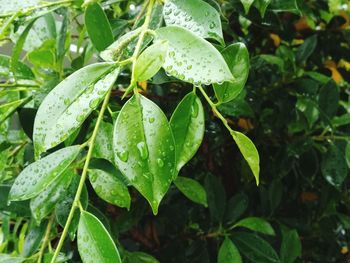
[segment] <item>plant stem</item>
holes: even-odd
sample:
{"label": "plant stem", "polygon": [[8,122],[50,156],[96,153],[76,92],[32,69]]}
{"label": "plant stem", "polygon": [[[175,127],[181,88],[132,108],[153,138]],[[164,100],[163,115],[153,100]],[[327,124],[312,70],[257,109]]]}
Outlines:
{"label": "plant stem", "polygon": [[74,215],[75,210],[79,205],[80,198],[85,182],[87,176],[87,172],[92,155],[93,151],[93,147],[96,139],[99,127],[104,115],[104,113],[108,105],[108,104],[112,89],[111,87],[105,97],[100,111],[90,140],[89,141],[89,148],[84,165],[82,173],[76,194],[70,211],[65,225],[58,244],[53,257],[50,263],[55,263],[57,259],[59,253],[63,245],[63,243],[68,233],[68,230]]}
{"label": "plant stem", "polygon": [[205,91],[202,86],[198,86],[198,88],[201,92],[203,96],[211,107],[213,112],[214,112],[217,117],[222,121],[225,127],[229,130],[233,137],[233,135],[234,131],[232,130],[227,121],[218,110],[215,103],[213,103]]}
{"label": "plant stem", "polygon": [[320,135],[318,136],[313,136],[312,138],[317,141],[330,140],[350,140],[350,136],[346,136],[334,135]]}
{"label": "plant stem", "polygon": [[146,16],[143,24],[141,28],[141,32],[133,54],[131,58],[133,64],[132,65],[132,73],[131,78],[130,85],[126,90],[122,98],[123,99],[132,90],[130,89],[134,89],[134,92],[137,92],[136,85],[136,81],[134,75],[136,63],[136,60],[139,55],[144,38],[147,33],[148,33],[149,29],[149,25],[153,7],[154,3],[154,0],[150,0],[148,3]]}
{"label": "plant stem", "polygon": [[50,240],[50,236],[51,230],[54,220],[54,214],[52,214],[49,220],[46,230],[42,245],[40,249],[38,257],[38,261],[36,262],[40,263],[42,262],[42,258],[44,253],[44,251],[47,245]]}

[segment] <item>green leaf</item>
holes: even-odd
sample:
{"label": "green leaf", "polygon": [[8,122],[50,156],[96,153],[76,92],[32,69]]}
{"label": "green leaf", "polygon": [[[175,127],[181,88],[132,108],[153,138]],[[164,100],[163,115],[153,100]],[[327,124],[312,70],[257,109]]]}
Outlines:
{"label": "green leaf", "polygon": [[291,263],[295,262],[296,259],[301,256],[302,249],[300,239],[298,234],[296,230],[285,230],[287,231],[282,231],[282,242],[280,252],[280,258],[282,263]]}
{"label": "green leaf", "polygon": [[3,122],[14,113],[16,109],[23,105],[27,103],[29,98],[30,97],[23,99],[14,101],[9,103],[7,103],[0,105],[0,124]]}
{"label": "green leaf", "polygon": [[[16,79],[30,79],[28,80],[34,79],[34,75],[31,69],[25,64],[19,61],[18,62],[15,67],[13,73]],[[11,64],[11,57],[4,55],[0,54],[0,76],[5,77],[10,77],[11,72],[10,68]]]}
{"label": "green leaf", "polygon": [[262,18],[263,16],[264,18],[266,10],[269,5],[271,1],[272,0],[255,0],[253,4],[259,11]]}
{"label": "green leaf", "polygon": [[234,244],[230,239],[226,237],[223,242],[219,249],[217,263],[241,263],[243,262],[239,252],[235,245]]}
{"label": "green leaf", "polygon": [[92,43],[97,50],[101,51],[108,47],[113,41],[113,35],[112,30],[107,17],[100,4],[98,3],[92,3],[87,6],[85,13],[85,25],[89,36]]}
{"label": "green leaf", "polygon": [[128,190],[127,186],[116,176],[105,171],[98,169],[89,169],[89,178],[92,185],[97,195],[102,199],[110,203],[118,206],[127,208],[129,211],[131,199]]}
{"label": "green leaf", "polygon": [[350,141],[348,141],[345,149],[345,157],[349,170],[350,168]]}
{"label": "green leaf", "polygon": [[35,149],[37,156],[44,151],[57,145],[69,137],[74,131],[80,127],[83,122],[89,115],[99,104],[107,92],[113,85],[119,73],[119,69],[114,69],[113,63],[97,63],[85,67],[75,72],[57,85],[45,98],[39,108],[35,119],[33,136]]}
{"label": "green leaf", "polygon": [[24,240],[22,252],[21,251],[22,256],[27,257],[33,255],[38,248],[45,233],[45,228],[46,230],[47,223],[43,223],[38,226],[35,226],[31,228],[30,229],[26,235]]}
{"label": "green leaf", "polygon": [[323,157],[321,165],[321,171],[323,176],[326,180],[327,182],[336,187],[340,187],[344,181],[348,174],[348,169],[346,161],[344,157],[344,153],[335,145],[330,145],[326,153]]}
{"label": "green leaf", "polygon": [[243,89],[248,77],[249,73],[249,55],[248,51],[246,47],[243,43],[236,43],[227,47],[223,50],[221,52],[227,64],[231,70],[231,72],[234,77],[234,82],[226,82],[220,85],[216,84],[213,85],[216,97],[221,102],[227,102],[233,99],[238,96],[238,95]]}
{"label": "green leaf", "polygon": [[312,35],[311,37],[307,38],[303,44],[298,48],[296,56],[296,59],[298,63],[303,63],[311,56],[315,49],[317,45],[317,35]]}
{"label": "green leaf", "polygon": [[208,205],[206,192],[202,185],[200,184],[196,181],[190,178],[184,177],[180,177],[179,175],[174,182],[177,188],[189,199],[194,202],[202,205],[205,207],[209,206]]}
{"label": "green leaf", "polygon": [[20,256],[14,256],[7,254],[0,254],[0,262],[3,263],[21,263],[25,261],[25,258],[24,258]]}
{"label": "green leaf", "polygon": [[62,198],[65,194],[74,175],[73,170],[67,169],[61,176],[57,178],[51,183],[50,183],[48,187],[38,195],[32,199],[31,198],[30,205],[31,210],[33,216],[37,223],[40,223],[42,219],[51,213],[55,206]]}
{"label": "green leaf", "polygon": [[297,14],[300,14],[300,11],[298,5],[297,0],[272,0],[270,8],[275,12],[289,12]]}
{"label": "green leaf", "polygon": [[178,105],[173,114],[170,121],[171,128],[174,135],[175,142],[175,146],[177,157],[177,169],[178,171],[194,156],[198,149],[203,139],[205,127],[204,122],[204,112],[202,104],[200,100],[193,91],[192,93],[187,94]]}
{"label": "green leaf", "polygon": [[239,132],[233,131],[232,130],[231,134],[236,143],[244,158],[247,162],[256,180],[256,184],[259,185],[260,160],[258,151],[252,141],[245,135]]}
{"label": "green leaf", "polygon": [[276,252],[270,244],[263,239],[256,235],[248,233],[242,233],[240,232],[233,235],[233,241],[238,247],[241,253],[245,255],[249,260],[253,262],[266,263],[279,263],[280,261],[278,256]]}
{"label": "green leaf", "polygon": [[139,252],[128,253],[126,259],[126,263],[159,263],[159,261],[152,256],[143,252],[141,252],[137,251]]}
{"label": "green leaf", "polygon": [[234,225],[234,227],[242,227],[250,229],[250,230],[258,232],[269,235],[275,235],[275,232],[270,223],[265,220],[261,218],[253,217],[249,217],[241,220]]}
{"label": "green leaf", "polygon": [[249,200],[247,195],[242,193],[237,193],[239,194],[234,195],[228,202],[226,206],[225,218],[225,222],[228,224],[235,222],[237,219],[241,217],[248,207]]}
{"label": "green leaf", "polygon": [[319,108],[322,109],[322,113],[324,113],[328,116],[326,116],[327,120],[332,118],[336,115],[338,109],[340,96],[337,85],[336,84],[333,80],[331,80],[320,89],[319,94]]}
{"label": "green leaf", "polygon": [[222,222],[223,217],[225,212],[226,202],[226,194],[224,186],[218,178],[210,174],[208,174],[205,179],[204,185],[206,190],[207,196],[208,205],[211,217],[212,220],[216,222]]}
{"label": "green leaf", "polygon": [[41,0],[24,0],[20,1],[6,0],[2,0],[0,7],[0,16],[4,16],[12,14],[19,12],[25,12],[24,10],[35,7],[40,6]]}
{"label": "green leaf", "polygon": [[143,51],[136,61],[134,75],[136,81],[144,81],[149,79],[157,73],[164,63],[166,54],[168,47],[167,41],[159,41],[150,46]]}
{"label": "green leaf", "polygon": [[254,1],[255,0],[241,0],[241,2],[244,8],[246,14],[249,12],[250,8]]}
{"label": "green leaf", "polygon": [[78,229],[78,247],[79,253],[83,262],[89,262],[93,259],[94,262],[105,263],[121,263],[121,261],[118,250],[113,241],[113,240],[101,222],[93,215],[85,211],[83,211],[80,216],[79,224]]}
{"label": "green leaf", "polygon": [[181,80],[197,85],[204,83],[206,84],[219,83],[226,81],[233,81],[233,77],[224,59],[217,49],[216,49],[207,41],[195,35],[191,32],[184,28],[176,26],[169,26],[156,29],[157,39],[169,41],[169,46],[163,67],[171,75]]}
{"label": "green leaf", "polygon": [[167,191],[172,181],[176,174],[175,145],[174,139],[168,122],[166,117],[159,107],[151,101],[139,94],[135,94],[123,107],[115,123],[114,130],[113,146],[115,154],[115,162],[122,173],[139,192],[147,199],[151,206],[154,214],[157,214],[159,203]]}
{"label": "green leaf", "polygon": [[[63,199],[58,202],[55,209],[55,214],[57,223],[62,227],[64,227],[66,223],[71,207],[72,207],[75,196],[80,180],[80,176],[76,175],[72,177],[72,181]],[[80,213],[78,209],[76,209],[69,227],[68,230],[71,240],[74,240],[75,234],[77,230],[79,222],[80,217]],[[80,198],[80,202],[85,210],[88,205],[88,193],[85,184]]]}
{"label": "green leaf", "polygon": [[101,121],[96,138],[94,145],[93,152],[93,157],[106,159],[112,163],[114,162],[114,156],[112,144],[113,142],[112,137],[113,139],[113,126],[112,124],[107,122]]}
{"label": "green leaf", "polygon": [[198,36],[204,38],[212,38],[218,41],[222,44],[224,44],[223,36],[222,32],[220,16],[216,9],[207,3],[201,0],[168,0],[164,6],[163,13],[165,22],[167,26],[171,25],[175,25],[183,27],[189,30]]}
{"label": "green leaf", "polygon": [[13,185],[10,191],[8,201],[17,201],[29,199],[36,196],[43,191],[57,178],[59,178],[61,175],[74,160],[77,156],[80,150],[80,145],[75,145],[77,146],[72,146],[61,149],[29,165],[21,172],[15,180]]}

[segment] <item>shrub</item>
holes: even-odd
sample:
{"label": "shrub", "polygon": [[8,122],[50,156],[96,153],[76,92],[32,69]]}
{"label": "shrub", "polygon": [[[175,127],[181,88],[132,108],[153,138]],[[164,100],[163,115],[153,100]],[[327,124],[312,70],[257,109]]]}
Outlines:
{"label": "shrub", "polygon": [[37,0],[18,1],[2,0],[0,7],[0,37],[3,51],[0,57],[0,147],[1,151],[0,166],[0,262],[259,262],[344,262],[348,256],[350,217],[348,209],[348,178],[350,163],[350,106],[349,91],[350,49],[349,8],[347,0],[284,0],[233,0],[229,1],[201,0],[94,1],[62,0],[45,2]]}

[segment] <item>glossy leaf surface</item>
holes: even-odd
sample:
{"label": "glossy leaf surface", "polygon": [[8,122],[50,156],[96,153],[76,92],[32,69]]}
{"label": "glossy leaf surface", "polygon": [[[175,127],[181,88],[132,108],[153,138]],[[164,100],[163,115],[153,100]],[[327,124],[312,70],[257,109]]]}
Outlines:
{"label": "glossy leaf surface", "polygon": [[187,94],[178,105],[173,114],[170,121],[171,128],[174,135],[176,149],[177,159],[177,169],[178,171],[194,156],[198,149],[202,141],[204,134],[205,125],[204,124],[204,113],[203,106],[200,100],[195,93],[191,92],[192,93]]}
{"label": "glossy leaf surface", "polygon": [[189,199],[194,202],[202,205],[206,207],[208,206],[207,199],[207,195],[205,190],[203,186],[197,182],[197,181],[190,178],[178,176],[174,182],[177,188]]}
{"label": "glossy leaf surface", "polygon": [[246,47],[243,43],[236,43],[227,47],[223,50],[221,52],[230,69],[232,74],[234,78],[233,82],[225,82],[222,84],[215,84],[213,85],[216,96],[219,102],[227,102],[233,99],[238,96],[238,95],[243,89],[248,77],[249,73],[249,55],[248,51]]}
{"label": "glossy leaf surface", "polygon": [[134,76],[137,81],[144,81],[149,79],[157,73],[164,63],[166,54],[167,53],[168,45],[167,41],[159,41],[150,46],[142,52],[140,56],[137,58],[135,67]]}
{"label": "glossy leaf surface", "polygon": [[223,57],[210,43],[194,34],[186,29],[178,26],[168,26],[156,30],[157,38],[161,40],[166,40],[170,43],[163,68],[171,75],[179,79],[199,86],[202,83],[208,84],[215,83],[220,83],[226,81],[233,81],[233,77]]}
{"label": "glossy leaf surface", "polygon": [[188,0],[184,1],[180,0],[168,0],[164,6],[163,12],[166,25],[177,25],[185,28],[189,30],[200,37],[205,38],[212,38],[217,40],[221,43],[223,43],[223,39],[220,16],[216,9],[209,4],[201,0]]}
{"label": "glossy leaf surface", "polygon": [[276,252],[273,248],[268,242],[256,235],[248,233],[236,233],[233,237],[233,241],[237,246],[242,254],[244,254],[247,258],[253,262],[275,263],[279,263],[280,260]]}
{"label": "glossy leaf surface", "polygon": [[119,68],[113,71],[113,64],[107,63],[97,63],[85,67],[75,72],[60,83],[46,96],[39,108],[35,119],[34,128],[34,144],[37,155],[44,151],[53,147],[63,141],[78,128],[94,109],[96,109],[106,93],[114,83],[119,73]]}
{"label": "glossy leaf surface", "polygon": [[53,210],[55,206],[65,194],[68,187],[74,174],[72,170],[68,169],[59,177],[54,181],[45,189],[40,194],[33,198],[30,202],[30,206],[33,216],[38,223]]}
{"label": "glossy leaf surface", "polygon": [[45,190],[55,179],[59,177],[76,158],[80,150],[80,146],[77,145],[64,148],[53,153],[29,165],[19,174],[14,183],[11,189],[9,196],[9,201],[17,201],[29,199],[36,196],[41,192]]}
{"label": "glossy leaf surface", "polygon": [[139,94],[135,94],[123,107],[115,123],[114,132],[113,144],[115,156],[115,162],[122,173],[139,192],[147,199],[151,206],[154,214],[157,214],[159,204],[169,187],[175,174],[175,145],[173,136],[167,118],[158,106],[151,101]]}
{"label": "glossy leaf surface", "polygon": [[99,128],[94,146],[93,153],[93,157],[106,159],[107,160],[113,163],[114,161],[113,146],[112,148],[113,138],[113,125],[110,123],[102,121]]}
{"label": "glossy leaf surface", "polygon": [[253,217],[249,217],[241,220],[235,224],[235,227],[242,227],[250,229],[250,230],[258,232],[269,235],[275,235],[275,232],[270,223],[265,220],[261,218]]}
{"label": "glossy leaf surface", "polygon": [[88,212],[83,211],[80,216],[79,224],[78,229],[78,247],[79,253],[83,262],[90,262],[92,261],[102,263],[121,263],[119,253],[110,235],[106,229],[100,221],[93,215]]}
{"label": "glossy leaf surface", "polygon": [[220,263],[239,263],[243,262],[240,254],[237,248],[234,244],[229,238],[225,238],[219,249],[217,262]]}
{"label": "glossy leaf surface", "polygon": [[127,187],[117,176],[109,173],[105,171],[98,169],[89,169],[89,178],[92,185],[97,195],[102,199],[112,204],[129,209],[131,200]]}
{"label": "glossy leaf surface", "polygon": [[113,37],[112,30],[106,15],[99,3],[89,3],[85,11],[85,25],[89,36],[92,43],[97,50],[101,51],[108,47],[113,41]]}
{"label": "glossy leaf surface", "polygon": [[259,154],[255,146],[251,140],[245,135],[244,134],[239,132],[233,131],[231,134],[236,143],[244,158],[247,162],[255,178],[257,186],[259,184],[260,162]]}

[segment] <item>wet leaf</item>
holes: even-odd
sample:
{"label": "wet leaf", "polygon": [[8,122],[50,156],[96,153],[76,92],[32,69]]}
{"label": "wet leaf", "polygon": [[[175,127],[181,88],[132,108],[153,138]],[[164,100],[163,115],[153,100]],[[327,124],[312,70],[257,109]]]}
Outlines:
{"label": "wet leaf", "polygon": [[31,210],[33,216],[37,223],[40,223],[43,218],[50,214],[55,207],[57,203],[61,200],[66,193],[68,187],[74,175],[73,170],[67,169],[61,176],[56,179],[38,195],[32,199],[31,198],[30,205]]}
{"label": "wet leaf", "polygon": [[112,143],[113,145],[113,125],[110,123],[102,121],[100,124],[99,128],[94,145],[93,152],[93,157],[106,159],[112,163],[114,162],[114,157]]}
{"label": "wet leaf", "polygon": [[168,0],[164,6],[163,13],[165,22],[167,26],[171,25],[175,25],[183,27],[189,30],[198,36],[204,38],[210,38],[215,39],[221,43],[223,43],[223,38],[221,24],[220,15],[217,10],[207,3],[201,0],[188,0],[184,1],[180,0]]}
{"label": "wet leaf", "polygon": [[115,69],[112,63],[97,63],[85,67],[75,72],[60,83],[46,96],[39,108],[35,119],[33,136],[35,149],[37,157],[41,153],[57,145],[62,142],[77,129],[78,129],[91,112],[97,107],[104,97],[106,93],[114,83],[119,73],[119,68]]}
{"label": "wet leaf", "polygon": [[118,250],[113,241],[113,240],[101,222],[93,215],[85,211],[83,211],[80,216],[79,224],[78,229],[78,247],[79,253],[83,262],[91,262],[91,258],[96,262],[103,263],[121,263],[121,261]]}
{"label": "wet leaf", "polygon": [[127,187],[117,176],[102,170],[98,169],[89,169],[89,178],[92,185],[97,195],[102,199],[112,204],[129,209],[131,200],[129,192]]}
{"label": "wet leaf", "polygon": [[169,74],[181,80],[197,85],[203,84],[221,83],[225,81],[233,81],[233,77],[223,57],[210,43],[194,34],[186,29],[178,26],[168,26],[156,30],[157,39],[169,41],[169,46],[163,67]]}
{"label": "wet leaf", "polygon": [[36,196],[43,191],[57,178],[59,178],[67,168],[76,158],[80,150],[80,146],[77,145],[64,148],[53,153],[27,166],[18,176],[15,180],[13,185],[10,191],[9,197],[9,201],[17,201],[29,199]]}
{"label": "wet leaf", "polygon": [[174,135],[177,157],[177,169],[178,171],[194,156],[198,149],[203,139],[205,126],[204,121],[204,112],[202,104],[200,100],[195,93],[191,92],[192,93],[187,94],[178,105],[173,114],[170,121],[171,128]]}
{"label": "wet leaf", "polygon": [[136,62],[134,74],[135,80],[140,81],[144,81],[149,79],[157,73],[164,63],[166,54],[168,47],[167,41],[159,41],[150,46],[145,50],[141,54],[137,59]]}
{"label": "wet leaf", "polygon": [[167,191],[175,175],[175,145],[173,136],[168,122],[166,117],[159,107],[151,101],[139,94],[135,94],[123,107],[115,123],[114,132],[113,144],[115,156],[115,162],[122,173],[139,192],[147,199],[151,206],[154,214],[157,214],[159,203]]}

